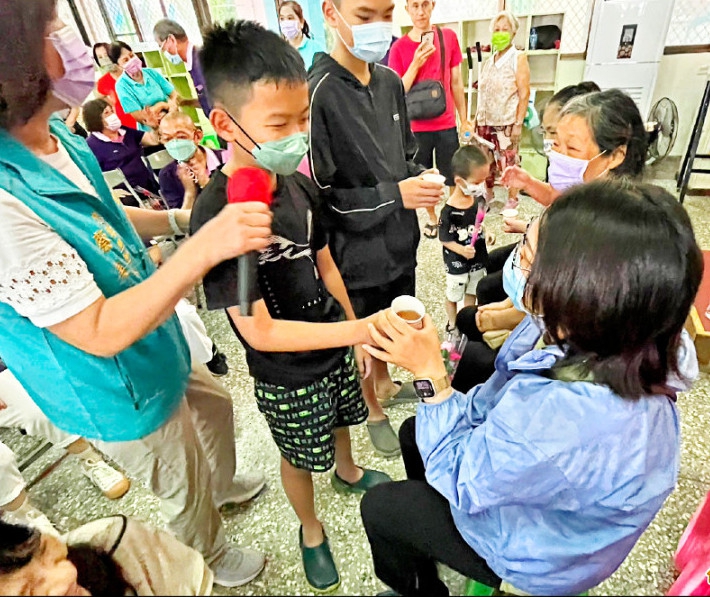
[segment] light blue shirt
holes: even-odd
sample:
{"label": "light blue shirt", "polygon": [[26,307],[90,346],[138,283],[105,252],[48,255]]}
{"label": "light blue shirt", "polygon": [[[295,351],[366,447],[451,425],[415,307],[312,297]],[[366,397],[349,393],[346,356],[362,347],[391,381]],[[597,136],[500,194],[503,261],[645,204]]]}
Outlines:
{"label": "light blue shirt", "polygon": [[[167,101],[174,90],[174,86],[156,70],[149,68],[142,69],[144,80],[143,84],[136,82],[124,72],[116,83],[116,92],[125,113],[138,111],[162,101]],[[139,123],[138,126],[140,130],[149,131],[149,127]]]}
{"label": "light blue shirt", "polygon": [[536,595],[574,595],[600,584],[621,564],[675,486],[679,468],[680,435],[678,413],[674,402],[667,396],[651,396],[636,400],[620,398],[609,387],[584,381],[560,381],[543,376],[562,354],[557,348],[534,349],[541,332],[531,317],[526,317],[503,346],[495,362],[496,371],[487,382],[472,389],[467,395],[457,392],[439,405],[420,404],[417,411],[416,435],[429,483],[449,501],[454,520],[463,538],[499,576],[521,590]]}
{"label": "light blue shirt", "polygon": [[306,71],[309,70],[313,62],[315,54],[319,52],[326,52],[325,48],[316,40],[303,36],[303,41],[297,50],[303,59]]}

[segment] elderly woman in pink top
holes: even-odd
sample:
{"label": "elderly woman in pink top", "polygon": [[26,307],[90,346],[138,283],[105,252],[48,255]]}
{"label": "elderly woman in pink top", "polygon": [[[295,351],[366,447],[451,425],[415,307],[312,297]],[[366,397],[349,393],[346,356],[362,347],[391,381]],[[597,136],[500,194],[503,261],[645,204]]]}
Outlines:
{"label": "elderly woman in pink top", "polygon": [[[489,201],[493,196],[493,188],[496,177],[508,166],[516,165],[518,158],[518,148],[530,93],[530,73],[527,56],[512,44],[520,23],[510,11],[502,11],[493,18],[491,25],[492,36],[491,43],[492,54],[482,67],[478,83],[478,98],[475,122],[478,135],[494,144],[496,158],[486,183]],[[511,208],[516,206],[518,189],[510,188],[507,207]]]}

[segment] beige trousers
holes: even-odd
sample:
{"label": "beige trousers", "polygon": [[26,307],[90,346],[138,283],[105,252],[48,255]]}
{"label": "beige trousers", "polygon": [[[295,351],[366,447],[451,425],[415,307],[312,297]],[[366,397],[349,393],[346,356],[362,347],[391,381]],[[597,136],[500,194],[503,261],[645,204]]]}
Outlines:
{"label": "beige trousers", "polygon": [[[153,433],[138,440],[123,442],[92,441],[95,447],[115,461],[130,477],[146,484],[161,501],[161,509],[172,532],[182,541],[202,553],[209,565],[217,561],[227,547],[220,515],[214,501],[228,495],[236,470],[236,459],[234,443],[234,424],[231,397],[222,385],[214,379],[205,365],[195,365],[192,370],[186,395],[178,409],[164,425]],[[8,403],[8,408],[0,413],[0,426],[16,426],[25,428],[28,433],[42,435],[53,441],[65,440],[69,436],[52,425],[8,371],[0,374],[0,397]],[[13,389],[12,393],[6,391],[9,386]]]}

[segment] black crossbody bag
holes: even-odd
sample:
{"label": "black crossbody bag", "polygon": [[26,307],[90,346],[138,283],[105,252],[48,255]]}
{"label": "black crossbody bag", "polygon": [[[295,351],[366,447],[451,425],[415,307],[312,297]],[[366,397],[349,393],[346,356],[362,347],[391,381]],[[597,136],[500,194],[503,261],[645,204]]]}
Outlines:
{"label": "black crossbody bag", "polygon": [[447,104],[444,84],[445,78],[445,59],[446,55],[444,37],[440,28],[436,27],[440,44],[441,63],[440,68],[440,80],[425,80],[413,85],[405,97],[408,114],[410,120],[428,120],[442,115],[446,110]]}

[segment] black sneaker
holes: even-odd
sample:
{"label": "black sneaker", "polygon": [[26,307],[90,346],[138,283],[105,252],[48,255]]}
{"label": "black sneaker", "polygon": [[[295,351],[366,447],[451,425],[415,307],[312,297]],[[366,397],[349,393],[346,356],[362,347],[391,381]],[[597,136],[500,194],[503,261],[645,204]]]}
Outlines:
{"label": "black sneaker", "polygon": [[220,377],[227,375],[229,369],[226,356],[217,349],[216,345],[213,344],[213,358],[208,362],[206,364],[213,376]]}

